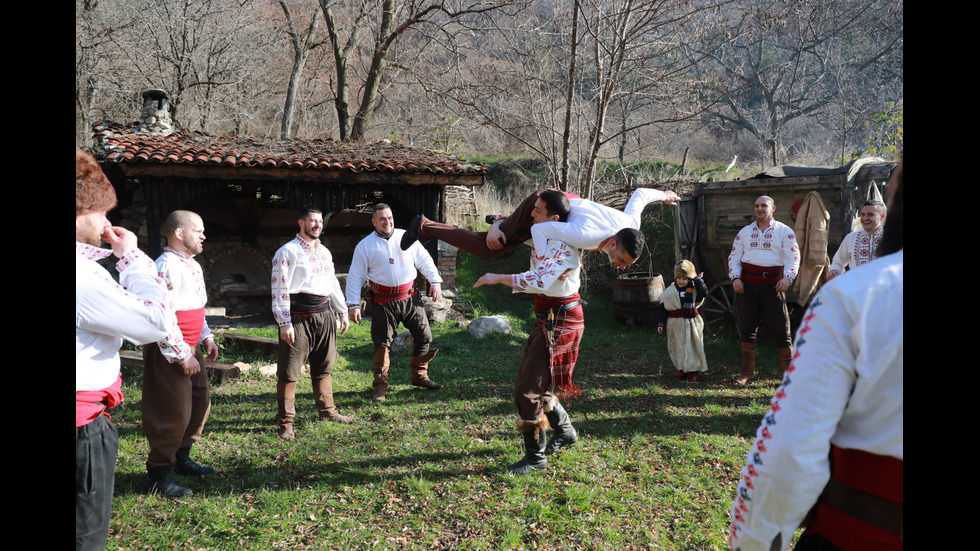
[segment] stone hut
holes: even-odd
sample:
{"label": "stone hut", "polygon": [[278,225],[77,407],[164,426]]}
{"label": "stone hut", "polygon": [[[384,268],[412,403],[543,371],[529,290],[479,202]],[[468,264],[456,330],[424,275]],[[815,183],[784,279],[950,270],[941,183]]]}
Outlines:
{"label": "stone hut", "polygon": [[[433,219],[458,223],[456,215],[474,211],[472,187],[483,183],[486,171],[482,164],[466,162],[447,153],[408,147],[394,142],[354,143],[320,139],[309,140],[222,136],[173,127],[167,112],[165,92],[146,90],[140,121],[125,125],[105,120],[94,124],[94,153],[118,193],[119,205],[110,215],[113,222],[138,232],[141,247],[155,258],[166,242],[160,237],[162,223],[171,211],[182,208],[200,213],[206,224],[205,251],[197,257],[204,270],[209,293],[209,306],[224,306],[230,315],[269,311],[271,260],[276,250],[297,233],[297,209],[309,203],[323,210],[326,223],[321,239],[334,256],[338,274],[347,272],[356,243],[374,228],[370,224],[371,207],[380,201],[391,205],[397,227],[405,228],[417,213]],[[444,244],[429,243],[429,250],[440,266],[448,287],[454,285],[455,251]]]}

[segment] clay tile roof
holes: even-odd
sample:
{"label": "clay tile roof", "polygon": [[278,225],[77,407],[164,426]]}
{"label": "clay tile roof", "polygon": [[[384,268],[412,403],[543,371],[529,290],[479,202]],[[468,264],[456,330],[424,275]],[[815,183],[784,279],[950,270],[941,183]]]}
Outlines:
{"label": "clay tile roof", "polygon": [[335,141],[331,139],[270,139],[241,136],[216,136],[204,132],[181,129],[167,135],[142,132],[135,128],[108,121],[100,121],[93,126],[94,135],[101,143],[106,161],[120,163],[139,162],[211,165],[242,167],[250,166],[331,170],[394,172],[399,173],[430,174],[477,175],[486,174],[486,168],[480,163],[469,163],[447,153],[414,148],[399,144],[382,142],[368,144]]}

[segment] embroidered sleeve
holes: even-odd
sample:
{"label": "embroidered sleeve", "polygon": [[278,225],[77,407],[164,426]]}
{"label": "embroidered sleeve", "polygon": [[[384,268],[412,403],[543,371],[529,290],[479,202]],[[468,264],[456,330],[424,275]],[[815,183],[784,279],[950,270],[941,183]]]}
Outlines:
{"label": "embroidered sleeve", "polygon": [[[192,355],[190,347],[184,342],[182,333],[178,325],[176,317],[172,318],[166,337],[157,343],[162,355],[171,363],[181,363]],[[181,284],[180,271],[171,271],[169,264],[163,264],[162,269],[157,273],[166,286],[169,300],[168,308],[174,311],[177,310],[176,302]]]}
{"label": "embroidered sleeve", "polygon": [[771,402],[771,407],[764,417],[748,454],[731,513],[732,521],[729,535],[732,549],[769,549],[772,541],[780,534],[782,542],[789,542],[795,530],[817,499],[830,477],[828,456],[831,438],[844,411],[853,386],[855,358],[847,303],[823,291],[813,300],[798,331],[794,358]]}
{"label": "embroidered sleeve", "polygon": [[272,295],[272,308],[274,316],[279,327],[291,325],[290,304],[290,283],[295,265],[294,261],[286,249],[280,249],[274,257],[272,264],[271,289]]}
{"label": "embroidered sleeve", "polygon": [[[164,284],[157,276],[155,267],[149,257],[137,250],[135,254],[127,255],[131,260],[120,274],[120,283],[115,283],[105,270],[98,267],[88,276],[87,285],[76,299],[76,327],[95,333],[118,336],[140,346],[156,342],[165,336],[171,319],[175,314],[166,307],[169,300]],[[76,275],[76,295],[79,282]]]}
{"label": "embroidered sleeve", "polygon": [[785,235],[783,241],[784,274],[792,279],[796,278],[798,274],[801,260],[801,255],[799,246],[795,234],[791,228],[784,226],[785,230]]}
{"label": "embroidered sleeve", "polygon": [[533,288],[543,291],[552,286],[565,271],[576,268],[578,264],[576,256],[569,245],[561,242],[546,249],[544,259],[536,263],[535,267],[526,272],[512,275],[512,287],[519,290]]}

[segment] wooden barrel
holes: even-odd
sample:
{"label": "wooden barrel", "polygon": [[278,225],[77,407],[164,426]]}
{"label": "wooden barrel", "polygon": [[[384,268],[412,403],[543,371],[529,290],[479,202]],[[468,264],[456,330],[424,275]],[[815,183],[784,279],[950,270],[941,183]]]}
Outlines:
{"label": "wooden barrel", "polygon": [[628,325],[656,325],[656,313],[664,287],[664,283],[661,274],[636,273],[621,276],[614,281],[613,306],[615,319]]}

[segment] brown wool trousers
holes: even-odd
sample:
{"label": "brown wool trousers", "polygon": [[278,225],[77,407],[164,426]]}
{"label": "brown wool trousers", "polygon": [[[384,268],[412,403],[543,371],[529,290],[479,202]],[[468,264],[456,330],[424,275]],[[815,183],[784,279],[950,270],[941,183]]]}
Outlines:
{"label": "brown wool trousers", "polygon": [[424,218],[418,229],[418,236],[423,239],[438,239],[483,259],[491,258],[513,249],[531,237],[530,229],[533,224],[531,217],[535,203],[540,195],[544,190],[538,190],[530,195],[516,208],[514,212],[501,222],[499,228],[506,237],[506,245],[502,249],[494,250],[487,247],[486,240],[487,232],[476,232],[437,222]]}
{"label": "brown wool trousers", "polygon": [[195,375],[184,375],[181,365],[169,363],[160,352],[156,343],[143,346],[144,367],[143,374],[142,427],[150,448],[146,464],[148,470],[157,467],[174,466],[176,451],[181,448],[189,448],[199,440],[210,411],[210,389],[203,355],[200,345],[194,346],[194,354],[201,366],[201,370]]}

